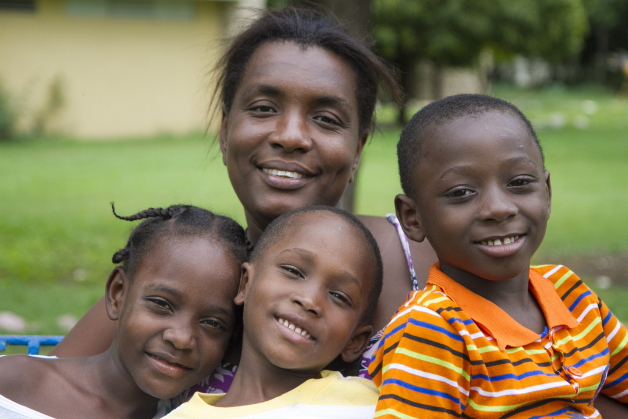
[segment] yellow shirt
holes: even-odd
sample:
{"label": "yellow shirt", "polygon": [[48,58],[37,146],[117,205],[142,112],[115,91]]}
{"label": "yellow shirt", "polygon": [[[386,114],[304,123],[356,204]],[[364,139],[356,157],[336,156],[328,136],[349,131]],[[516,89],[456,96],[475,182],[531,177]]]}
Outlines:
{"label": "yellow shirt", "polygon": [[245,418],[256,419],[271,418],[275,419],[292,418],[312,419],[317,418],[342,419],[369,419],[373,417],[378,396],[378,391],[371,381],[355,377],[343,377],[340,373],[331,371],[322,371],[320,379],[311,379],[291,391],[269,401],[252,405],[233,407],[218,407],[214,406],[225,394],[211,394],[195,393],[191,399],[165,417],[169,419],[216,418]]}

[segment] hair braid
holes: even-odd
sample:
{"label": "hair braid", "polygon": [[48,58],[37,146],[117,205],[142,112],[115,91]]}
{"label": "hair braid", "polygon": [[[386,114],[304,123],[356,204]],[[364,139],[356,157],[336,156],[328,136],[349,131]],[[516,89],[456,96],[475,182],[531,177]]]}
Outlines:
{"label": "hair braid", "polygon": [[150,251],[158,241],[167,236],[207,236],[225,245],[240,263],[247,261],[249,253],[247,249],[246,236],[241,226],[230,218],[217,215],[209,211],[189,205],[173,205],[166,208],[149,208],[129,216],[121,216],[116,213],[113,201],[111,205],[114,216],[121,220],[132,221],[143,220],[131,233],[125,247],[118,250],[112,257],[112,262],[116,264],[122,264],[128,275],[132,276],[142,257]]}

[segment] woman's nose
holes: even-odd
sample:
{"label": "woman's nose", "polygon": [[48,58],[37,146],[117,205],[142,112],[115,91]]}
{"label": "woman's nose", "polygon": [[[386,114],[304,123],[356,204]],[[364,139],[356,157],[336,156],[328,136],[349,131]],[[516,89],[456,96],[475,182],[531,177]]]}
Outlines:
{"label": "woman's nose", "polygon": [[282,148],[287,152],[301,151],[306,152],[312,149],[312,142],[306,116],[302,115],[300,111],[296,110],[289,110],[279,117],[274,131],[269,137],[270,146]]}

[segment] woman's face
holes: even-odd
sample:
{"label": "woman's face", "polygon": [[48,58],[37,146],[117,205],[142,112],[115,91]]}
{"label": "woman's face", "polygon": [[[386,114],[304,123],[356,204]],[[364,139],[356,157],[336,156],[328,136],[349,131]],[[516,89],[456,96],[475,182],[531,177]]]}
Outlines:
{"label": "woman's face", "polygon": [[224,110],[220,134],[220,146],[233,188],[245,209],[249,228],[256,227],[260,232],[275,218],[290,210],[310,205],[336,205],[357,168],[367,133],[360,136],[356,76],[350,65],[341,58],[323,48],[312,46],[305,49],[293,42],[269,42],[261,45],[251,57],[234,97],[233,105],[227,114]]}

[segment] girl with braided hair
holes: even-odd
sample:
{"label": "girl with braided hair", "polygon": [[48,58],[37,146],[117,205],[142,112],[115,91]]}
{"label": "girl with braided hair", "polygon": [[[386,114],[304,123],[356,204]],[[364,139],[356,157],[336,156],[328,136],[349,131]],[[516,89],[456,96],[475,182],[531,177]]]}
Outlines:
{"label": "girl with braided hair", "polygon": [[245,231],[234,220],[190,205],[177,205],[166,208],[151,208],[129,217],[115,216],[128,221],[143,220],[132,232],[126,246],[115,253],[112,259],[117,265],[110,274],[106,286],[106,313],[111,320],[117,320],[117,329],[111,346],[102,354],[85,357],[64,358],[11,355],[0,358],[0,418],[153,418],[166,412],[158,412],[158,400],[171,398],[205,378],[218,366],[231,341],[232,333],[241,322],[241,311],[237,310],[234,301],[238,288],[241,264],[248,259]]}

